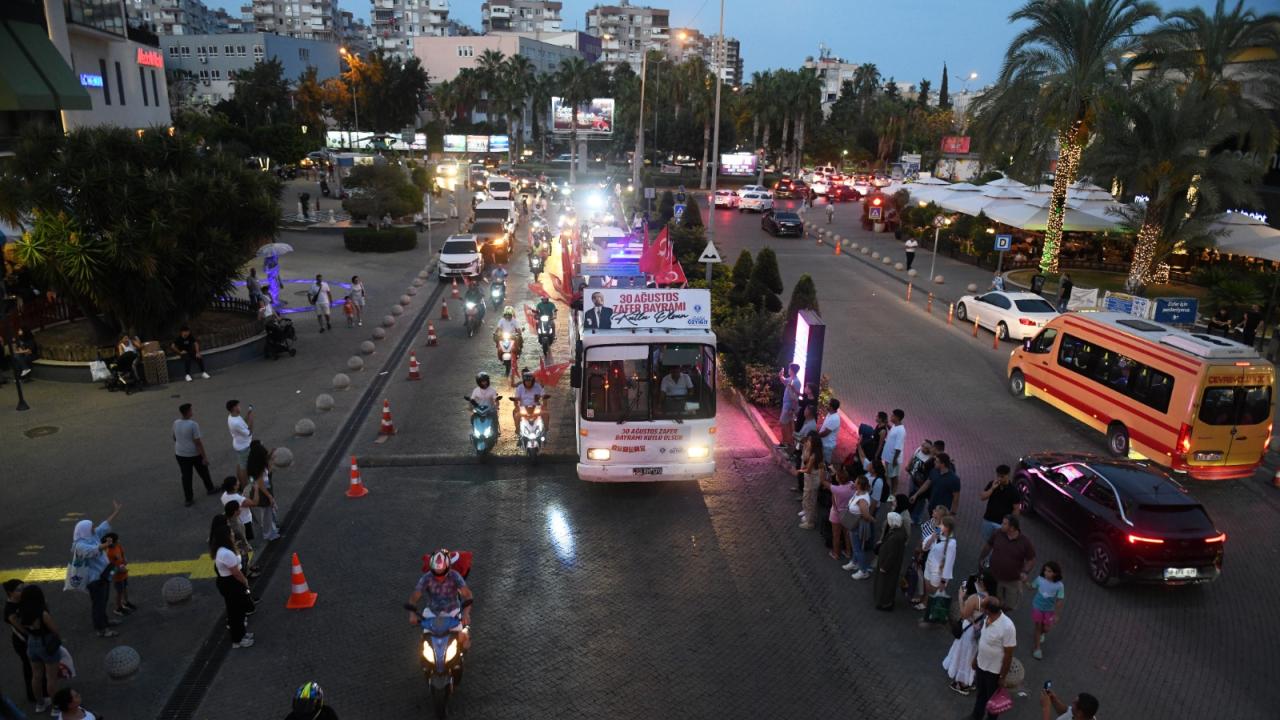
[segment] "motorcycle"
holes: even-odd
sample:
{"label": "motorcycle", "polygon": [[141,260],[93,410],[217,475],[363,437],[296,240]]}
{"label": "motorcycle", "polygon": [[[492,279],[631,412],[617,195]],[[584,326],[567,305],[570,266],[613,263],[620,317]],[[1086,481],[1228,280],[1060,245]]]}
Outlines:
{"label": "motorcycle", "polygon": [[475,301],[467,300],[465,303],[465,314],[464,323],[468,338],[473,337],[482,324],[481,308]]}
{"label": "motorcycle", "polygon": [[[459,684],[462,676],[465,654],[461,649],[461,643],[456,635],[462,628],[461,609],[443,614],[436,614],[428,608],[423,608],[419,624],[422,632],[422,648],[420,655],[422,670],[428,681],[436,718],[442,719],[447,717],[449,700]],[[414,605],[405,603],[404,608],[418,615],[418,610]]]}
{"label": "motorcycle", "polygon": [[468,397],[463,397],[472,405],[471,427],[472,425],[471,441],[478,456],[486,455],[496,444],[498,435],[498,429],[496,417],[497,408],[480,404]]}
{"label": "motorcycle", "polygon": [[502,306],[505,300],[506,284],[505,280],[499,278],[493,280],[490,285],[489,295],[494,310],[499,310]]}
{"label": "motorcycle", "polygon": [[513,365],[518,362],[522,348],[522,337],[520,333],[502,332],[497,341],[497,354],[504,367],[505,376],[510,377]]}
{"label": "motorcycle", "polygon": [[550,359],[551,353],[551,347],[554,342],[556,334],[555,321],[550,315],[543,314],[538,317],[537,328],[538,340],[545,358]]}
{"label": "motorcycle", "polygon": [[[521,446],[530,460],[536,461],[539,453],[546,441],[546,433],[541,404],[527,405],[521,404],[519,408],[519,417],[518,438]],[[512,402],[519,402],[516,397],[511,397]]]}
{"label": "motorcycle", "polygon": [[530,271],[534,282],[537,282],[543,269],[543,258],[536,250],[530,255],[529,262]]}

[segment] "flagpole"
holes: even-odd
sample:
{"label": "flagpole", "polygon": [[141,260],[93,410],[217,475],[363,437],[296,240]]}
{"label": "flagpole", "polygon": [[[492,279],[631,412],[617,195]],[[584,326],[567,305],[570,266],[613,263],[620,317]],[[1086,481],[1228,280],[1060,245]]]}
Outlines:
{"label": "flagpole", "polygon": [[[724,0],[720,0],[719,37],[719,54],[715,56],[716,62],[715,66],[716,84],[714,120],[714,129],[712,153],[712,170],[709,200],[709,210],[707,226],[708,244],[713,244],[716,212],[714,199],[717,187],[718,169],[718,152],[720,133],[720,114],[722,83],[722,70],[727,50],[724,34]],[[712,263],[706,263],[705,279],[709,288],[712,280]]]}

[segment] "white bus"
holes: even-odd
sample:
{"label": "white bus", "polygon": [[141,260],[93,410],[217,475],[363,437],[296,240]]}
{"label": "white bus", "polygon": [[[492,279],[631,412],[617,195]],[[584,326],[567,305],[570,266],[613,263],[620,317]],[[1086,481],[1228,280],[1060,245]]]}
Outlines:
{"label": "white bus", "polygon": [[697,479],[711,476],[715,471],[716,395],[716,338],[710,327],[710,293],[706,290],[585,288],[584,307],[571,324],[574,355],[571,384],[574,389],[579,477],[585,480],[619,482]]}

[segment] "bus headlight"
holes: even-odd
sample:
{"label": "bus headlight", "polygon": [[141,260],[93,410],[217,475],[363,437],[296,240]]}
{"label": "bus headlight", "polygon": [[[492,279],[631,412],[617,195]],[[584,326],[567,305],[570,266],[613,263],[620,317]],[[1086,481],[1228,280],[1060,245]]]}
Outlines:
{"label": "bus headlight", "polygon": [[688,447],[687,452],[689,458],[694,459],[705,459],[709,454],[709,449],[707,446],[697,445]]}
{"label": "bus headlight", "polygon": [[587,453],[588,460],[605,461],[610,460],[611,453],[609,449],[601,448],[590,448]]}

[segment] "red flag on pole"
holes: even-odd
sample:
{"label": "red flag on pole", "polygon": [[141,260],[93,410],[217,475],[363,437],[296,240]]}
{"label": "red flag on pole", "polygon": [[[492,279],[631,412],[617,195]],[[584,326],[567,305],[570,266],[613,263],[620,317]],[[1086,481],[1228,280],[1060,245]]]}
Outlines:
{"label": "red flag on pole", "polygon": [[660,285],[665,285],[669,286],[686,284],[687,280],[680,263],[672,257],[669,263],[655,278],[656,282]]}
{"label": "red flag on pole", "polygon": [[531,293],[543,298],[550,298],[549,294],[545,288],[539,282],[530,282],[527,287]]}
{"label": "red flag on pole", "polygon": [[563,362],[551,365],[544,366],[533,373],[538,382],[545,387],[553,387],[557,385],[563,375],[573,363],[569,362]]}
{"label": "red flag on pole", "polygon": [[666,269],[667,261],[671,254],[670,242],[667,228],[665,226],[657,236],[654,241],[645,247],[639,262],[639,269],[646,274],[657,275]]}

